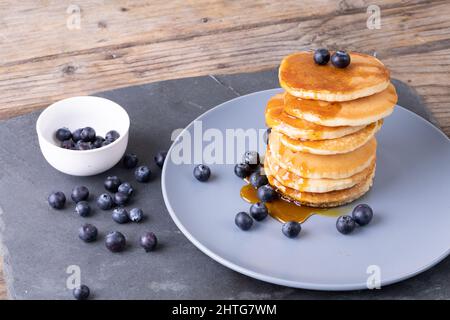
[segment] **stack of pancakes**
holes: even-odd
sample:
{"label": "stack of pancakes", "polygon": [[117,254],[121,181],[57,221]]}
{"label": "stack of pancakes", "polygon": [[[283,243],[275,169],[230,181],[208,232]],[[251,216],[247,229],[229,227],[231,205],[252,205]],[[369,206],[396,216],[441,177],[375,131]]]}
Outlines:
{"label": "stack of pancakes", "polygon": [[350,52],[351,62],[349,66],[341,69],[335,67],[330,63],[326,65],[315,65],[312,52],[299,52],[284,58],[280,66],[279,75],[280,84],[286,91],[269,99],[265,112],[266,123],[271,129],[264,164],[265,172],[271,185],[279,191],[283,197],[303,205],[315,207],[332,207],[346,204],[360,197],[370,189],[375,173],[377,144],[375,134],[382,126],[383,118],[391,114],[397,101],[396,89],[390,82],[390,73],[379,60],[372,56]]}

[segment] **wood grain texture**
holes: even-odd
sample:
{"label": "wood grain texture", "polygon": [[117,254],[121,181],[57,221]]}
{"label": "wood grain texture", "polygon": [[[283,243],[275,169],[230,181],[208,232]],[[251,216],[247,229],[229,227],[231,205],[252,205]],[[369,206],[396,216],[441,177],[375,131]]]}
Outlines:
{"label": "wood grain texture", "polygon": [[[42,108],[61,98],[161,80],[193,76],[256,71],[277,66],[283,56],[294,51],[318,47],[341,48],[369,53],[375,53],[392,70],[392,76],[407,83],[418,91],[448,136],[450,132],[450,18],[450,6],[446,0],[427,1],[423,0],[393,0],[375,1],[381,7],[381,29],[369,30],[366,25],[368,5],[375,4],[373,0],[338,1],[322,0],[206,1],[200,0],[166,1],[158,0],[126,1],[80,0],[75,2],[81,10],[80,29],[68,29],[67,20],[72,16],[66,11],[73,1],[53,0],[33,0],[11,1],[0,0],[0,118],[6,118]],[[4,290],[0,279],[0,296]]]}

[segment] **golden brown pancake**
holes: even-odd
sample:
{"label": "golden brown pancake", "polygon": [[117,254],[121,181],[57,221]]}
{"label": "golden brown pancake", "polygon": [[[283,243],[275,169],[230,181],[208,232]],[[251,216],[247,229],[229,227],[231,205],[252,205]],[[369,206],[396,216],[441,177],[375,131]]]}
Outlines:
{"label": "golden brown pancake", "polygon": [[391,114],[397,101],[397,96],[395,88],[391,83],[387,88],[379,93],[366,97],[351,101],[335,102],[331,102],[316,100],[310,100],[298,98],[287,93],[285,94],[284,107],[284,111],[291,116],[298,118],[324,126],[355,126],[366,125],[377,121]]}
{"label": "golden brown pancake", "polygon": [[282,94],[277,94],[269,99],[265,112],[265,117],[267,126],[272,128],[272,130],[278,131],[294,139],[317,140],[338,138],[355,132],[365,127],[363,126],[346,126],[328,127],[315,124],[288,114],[283,111],[284,105],[284,93]]}
{"label": "golden brown pancake", "polygon": [[350,53],[351,61],[350,65],[345,68],[336,68],[331,63],[321,66],[316,64],[313,59],[313,52],[298,52],[285,57],[282,61],[279,70],[279,77],[280,85],[293,96],[305,99],[311,99],[329,101],[348,101],[375,94],[386,89],[390,81],[390,74],[387,68],[376,58],[372,56],[353,52]]}

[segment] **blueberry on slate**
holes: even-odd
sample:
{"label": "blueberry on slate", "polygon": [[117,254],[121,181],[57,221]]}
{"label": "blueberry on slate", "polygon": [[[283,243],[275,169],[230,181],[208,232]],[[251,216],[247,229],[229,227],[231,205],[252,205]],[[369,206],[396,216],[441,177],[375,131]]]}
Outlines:
{"label": "blueberry on slate", "polygon": [[108,249],[112,252],[119,252],[125,249],[126,244],[126,240],[125,236],[121,233],[117,231],[112,231],[106,235],[105,241],[105,245],[107,249]]}
{"label": "blueberry on slate", "polygon": [[90,224],[84,224],[79,230],[79,238],[84,241],[87,242],[92,242],[96,240],[98,235],[98,231],[96,227],[94,225]]}
{"label": "blueberry on slate", "polygon": [[117,192],[119,185],[120,187],[121,181],[117,176],[109,176],[105,179],[104,184],[105,189],[111,192]]}
{"label": "blueberry on slate", "polygon": [[351,60],[350,55],[345,51],[337,50],[331,57],[331,61],[334,66],[338,68],[344,68],[348,66],[350,64]]}
{"label": "blueberry on slate", "polygon": [[246,178],[251,174],[252,170],[252,168],[246,163],[235,164],[234,171],[235,175],[242,179]]}
{"label": "blueberry on slate", "polygon": [[106,140],[104,138],[100,136],[96,136],[94,141],[92,143],[92,147],[95,148],[101,148],[103,146],[103,142]]}
{"label": "blueberry on slate", "polygon": [[252,204],[250,208],[250,215],[257,221],[261,221],[265,219],[268,215],[269,212],[267,206],[262,202],[258,202],[253,204]]}
{"label": "blueberry on slate", "polygon": [[293,221],[291,221],[283,224],[282,229],[283,234],[287,237],[289,238],[293,238],[297,237],[301,230],[301,224],[297,222]]}
{"label": "blueberry on slate", "polygon": [[90,288],[85,285],[80,285],[82,286],[73,289],[73,295],[76,300],[87,300],[90,294]]}
{"label": "blueberry on slate", "polygon": [[80,137],[82,141],[86,142],[90,142],[94,141],[96,137],[96,133],[94,129],[91,127],[87,127],[83,128],[80,134]]}
{"label": "blueberry on slate", "polygon": [[134,208],[129,211],[129,217],[131,221],[136,222],[141,222],[144,216],[143,211],[141,209],[137,208]]}
{"label": "blueberry on slate", "polygon": [[254,151],[248,151],[244,153],[243,158],[243,162],[246,163],[253,169],[257,168],[257,167],[260,163],[260,158],[258,152]]}
{"label": "blueberry on slate", "polygon": [[145,250],[147,252],[153,251],[157,245],[158,241],[157,242],[157,238],[154,233],[150,232],[146,232],[145,234],[140,237],[140,244]]}
{"label": "blueberry on slate", "polygon": [[134,192],[134,190],[130,183],[126,182],[125,182],[118,186],[118,192],[120,192],[129,195],[127,196],[131,196]]}
{"label": "blueberry on slate", "polygon": [[76,204],[75,208],[75,212],[79,215],[83,217],[86,217],[90,215],[91,209],[87,201],[80,201]]}
{"label": "blueberry on slate", "polygon": [[314,51],[314,60],[316,64],[321,65],[325,65],[329,62],[330,58],[330,53],[327,49],[323,48],[321,48]]}
{"label": "blueberry on slate", "polygon": [[352,213],[352,217],[353,219],[358,225],[363,226],[369,224],[373,217],[373,211],[371,207],[369,205],[365,204],[359,204],[353,209]]}
{"label": "blueberry on slate", "polygon": [[167,151],[160,151],[155,155],[154,160],[156,164],[159,168],[162,168],[166,157],[167,155]]}
{"label": "blueberry on slate", "polygon": [[64,207],[66,200],[65,194],[62,192],[58,191],[58,192],[51,193],[48,197],[48,202],[51,207],[55,209],[61,209]]}
{"label": "blueberry on slate", "polygon": [[339,232],[343,234],[348,234],[352,232],[355,229],[356,225],[356,224],[352,217],[351,217],[347,215],[345,216],[341,216],[337,219],[336,223],[336,227]]}
{"label": "blueberry on slate", "polygon": [[61,147],[65,149],[69,149],[70,150],[75,149],[75,143],[70,139],[71,140],[66,140],[61,143]]}
{"label": "blueberry on slate", "polygon": [[120,192],[118,192],[114,194],[114,201],[116,204],[121,206],[127,204],[129,200],[130,196],[128,194]]}
{"label": "blueberry on slate", "polygon": [[250,175],[249,180],[250,184],[254,186],[256,188],[258,188],[264,185],[268,184],[268,180],[266,175],[261,173],[261,170],[257,170]]}
{"label": "blueberry on slate", "polygon": [[151,177],[151,173],[150,169],[146,166],[139,166],[135,171],[135,177],[138,182],[144,183],[149,182],[149,181]]}
{"label": "blueberry on slate", "polygon": [[65,128],[61,128],[56,131],[56,137],[59,141],[64,142],[62,141],[68,140],[72,138],[72,134],[69,129],[64,127]]}
{"label": "blueberry on slate", "polygon": [[89,196],[89,191],[87,187],[83,186],[77,186],[73,188],[71,195],[72,200],[75,202],[84,201],[82,200],[87,200]]}
{"label": "blueberry on slate", "polygon": [[89,142],[85,142],[81,140],[80,140],[76,143],[75,148],[77,150],[91,150],[92,148],[92,144]]}
{"label": "blueberry on slate", "polygon": [[113,130],[110,130],[112,131],[107,132],[105,136],[105,140],[111,142],[113,142],[117,140],[120,136],[120,135],[117,131]]}
{"label": "blueberry on slate", "polygon": [[268,184],[262,186],[257,189],[257,194],[259,199],[264,202],[270,202],[278,199],[279,197],[278,193],[269,185]]}
{"label": "blueberry on slate", "polygon": [[78,128],[80,129],[76,129],[72,134],[72,139],[75,143],[79,141],[80,139],[81,141],[81,133],[83,129],[84,128]]}
{"label": "blueberry on slate", "polygon": [[114,204],[114,202],[112,198],[109,194],[103,193],[105,194],[102,194],[98,197],[96,202],[98,207],[103,210],[108,210],[112,208]]}
{"label": "blueberry on slate", "polygon": [[253,220],[250,216],[250,215],[244,212],[239,212],[235,217],[235,223],[240,229],[245,231],[250,229],[251,228],[253,224]]}
{"label": "blueberry on slate", "polygon": [[264,134],[264,140],[267,145],[269,141],[269,137],[271,132],[271,128],[268,128]]}
{"label": "blueberry on slate", "polygon": [[112,219],[116,222],[120,224],[122,224],[126,223],[130,221],[128,213],[126,209],[122,207],[118,207],[114,209],[112,215]]}
{"label": "blueberry on slate", "polygon": [[208,180],[211,174],[211,171],[209,167],[205,165],[201,164],[200,164],[196,166],[195,167],[193,171],[194,176],[198,181],[205,182]]}
{"label": "blueberry on slate", "polygon": [[136,155],[131,153],[126,153],[128,154],[125,154],[122,161],[125,168],[130,169],[134,168],[136,167],[138,163],[138,159]]}

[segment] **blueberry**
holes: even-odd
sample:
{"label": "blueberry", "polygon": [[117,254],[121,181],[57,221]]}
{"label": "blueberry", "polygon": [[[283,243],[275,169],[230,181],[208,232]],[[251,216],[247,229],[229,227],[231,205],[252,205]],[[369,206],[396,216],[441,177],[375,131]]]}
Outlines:
{"label": "blueberry", "polygon": [[111,142],[113,142],[117,140],[120,136],[120,135],[117,131],[113,130],[110,130],[112,131],[107,132],[105,136],[105,140]]}
{"label": "blueberry", "polygon": [[118,192],[120,192],[129,195],[127,196],[131,196],[134,192],[134,190],[130,183],[126,182],[123,182],[118,188]]}
{"label": "blueberry", "polygon": [[345,216],[341,216],[337,219],[336,223],[336,227],[339,232],[343,234],[348,234],[352,232],[355,228],[356,226],[355,222],[352,217],[351,217],[347,215]]}
{"label": "blueberry", "polygon": [[252,168],[246,163],[235,164],[234,171],[235,175],[243,179],[248,177],[251,173],[252,172]]}
{"label": "blueberry", "polygon": [[120,224],[122,224],[126,223],[130,221],[128,213],[126,209],[122,207],[118,207],[114,209],[112,215],[112,219],[116,222]]}
{"label": "blueberry", "polygon": [[128,194],[120,192],[118,192],[114,194],[114,201],[117,205],[121,206],[127,204],[129,200],[130,196]]}
{"label": "blueberry", "polygon": [[248,151],[244,153],[243,158],[243,162],[246,163],[253,169],[257,168],[260,163],[260,158],[258,152],[254,151]]}
{"label": "blueberry", "polygon": [[261,221],[265,219],[268,215],[268,209],[266,205],[262,202],[258,202],[253,204],[252,204],[250,208],[250,215],[257,221]]}
{"label": "blueberry", "polygon": [[289,238],[293,238],[297,237],[301,230],[301,224],[297,222],[293,221],[291,221],[283,224],[282,229],[283,234],[287,237]]}
{"label": "blueberry", "polygon": [[61,143],[61,148],[68,149],[70,150],[75,149],[75,143],[70,139],[71,140],[66,140]]}
{"label": "blueberry", "polygon": [[342,51],[338,50],[331,56],[331,61],[334,66],[338,68],[345,68],[350,64],[351,60],[350,56],[346,51]]}
{"label": "blueberry", "polygon": [[261,173],[261,170],[257,170],[250,175],[249,180],[250,184],[254,186],[256,188],[258,188],[264,185],[268,184],[268,180],[266,175]]}
{"label": "blueberry", "polygon": [[80,134],[80,137],[82,141],[87,142],[92,142],[94,141],[96,137],[96,133],[94,129],[91,127],[87,127],[83,128]]}
{"label": "blueberry", "polygon": [[95,148],[101,148],[103,146],[103,142],[106,140],[104,138],[100,136],[96,136],[95,140],[92,143],[92,147]]}
{"label": "blueberry", "polygon": [[156,164],[159,168],[162,168],[166,157],[167,155],[167,151],[160,151],[155,155],[154,160]]}
{"label": "blueberry", "polygon": [[138,159],[136,155],[131,153],[126,153],[128,154],[125,154],[122,161],[125,168],[130,169],[134,168],[136,167],[138,163]]}
{"label": "blueberry", "polygon": [[272,129],[270,128],[268,128],[264,134],[264,140],[267,145],[269,142],[269,137]]}
{"label": "blueberry", "polygon": [[325,65],[329,62],[330,58],[330,53],[327,49],[323,48],[321,48],[314,51],[314,62],[319,65]]}
{"label": "blueberry", "polygon": [[55,209],[61,209],[64,207],[66,200],[65,194],[62,192],[58,191],[53,193],[48,196],[48,202],[51,207]]}
{"label": "blueberry", "polygon": [[205,182],[208,180],[211,174],[211,171],[209,167],[205,165],[201,164],[200,164],[196,166],[193,171],[194,176],[198,181]]}
{"label": "blueberry", "polygon": [[262,186],[257,189],[257,194],[259,199],[264,202],[270,202],[278,199],[280,197],[279,196],[275,189],[274,189],[269,185],[268,184]]}
{"label": "blueberry", "polygon": [[109,194],[104,193],[99,196],[96,202],[98,207],[103,210],[108,210],[112,208],[114,204],[114,202],[112,198]]}
{"label": "blueberry", "polygon": [[253,220],[250,215],[245,212],[239,212],[235,217],[235,223],[240,229],[245,231],[250,229],[251,228],[253,224]]}
{"label": "blueberry", "polygon": [[150,169],[146,166],[139,166],[135,171],[135,177],[138,182],[144,183],[149,182],[151,177],[151,173]]}
{"label": "blueberry", "polygon": [[84,128],[78,128],[80,129],[76,129],[72,134],[72,139],[75,143],[81,140],[81,133],[83,129]]}
{"label": "blueberry", "polygon": [[352,217],[355,222],[360,226],[364,226],[370,223],[373,217],[373,211],[371,207],[369,205],[365,204],[359,204],[353,209],[352,213]]}
{"label": "blueberry", "polygon": [[92,144],[89,142],[85,142],[81,140],[80,140],[76,143],[75,148],[77,150],[91,150],[92,148]]}
{"label": "blueberry", "polygon": [[83,217],[89,216],[91,209],[87,201],[80,201],[76,204],[75,208],[75,212],[79,215]]}
{"label": "blueberry", "polygon": [[145,250],[147,252],[153,251],[157,245],[158,241],[157,242],[157,238],[154,233],[150,232],[146,232],[145,234],[140,237],[140,244]]}
{"label": "blueberry", "polygon": [[141,222],[144,216],[143,211],[141,209],[137,208],[134,208],[130,210],[129,215],[130,220],[134,222]]}
{"label": "blueberry", "polygon": [[112,252],[119,252],[125,249],[126,244],[126,240],[125,236],[121,233],[117,231],[112,231],[106,235],[105,242],[105,246]]}
{"label": "blueberry", "polygon": [[109,176],[105,179],[104,184],[105,189],[111,192],[117,192],[119,185],[120,187],[121,181],[117,176]]}
{"label": "blueberry", "polygon": [[98,235],[98,231],[96,227],[94,225],[90,224],[84,224],[79,230],[79,238],[84,241],[87,242],[92,242],[96,240]]}
{"label": "blueberry", "polygon": [[87,187],[83,186],[75,186],[77,187],[73,188],[71,195],[72,200],[77,203],[77,202],[85,200],[87,200],[89,196],[89,191]]}
{"label": "blueberry", "polygon": [[108,145],[111,144],[111,141],[106,140],[104,141],[103,141],[101,146],[103,147]]}
{"label": "blueberry", "polygon": [[59,141],[64,142],[62,141],[68,140],[72,138],[72,134],[69,129],[64,127],[65,128],[61,128],[56,131],[56,137]]}
{"label": "blueberry", "polygon": [[80,285],[82,286],[73,289],[73,295],[76,300],[87,300],[90,294],[90,288],[85,285]]}

